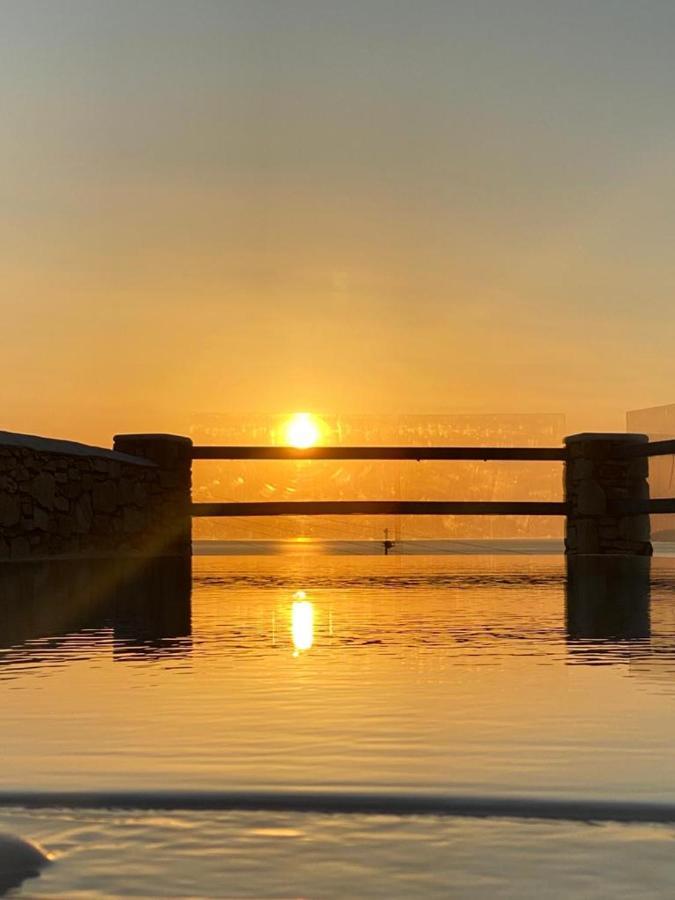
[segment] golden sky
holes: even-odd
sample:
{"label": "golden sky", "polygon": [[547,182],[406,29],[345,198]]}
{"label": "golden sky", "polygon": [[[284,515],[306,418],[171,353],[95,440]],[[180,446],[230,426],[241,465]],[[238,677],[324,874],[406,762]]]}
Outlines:
{"label": "golden sky", "polygon": [[308,409],[329,412],[564,411],[571,429],[623,427],[625,409],[675,401],[672,235],[675,227],[675,129],[670,111],[675,93],[675,6],[668,0],[567,0],[421,0],[415,4],[393,0],[222,0],[10,1],[4,5],[0,47],[0,193],[1,428],[107,442],[116,430],[186,430],[194,412]]}

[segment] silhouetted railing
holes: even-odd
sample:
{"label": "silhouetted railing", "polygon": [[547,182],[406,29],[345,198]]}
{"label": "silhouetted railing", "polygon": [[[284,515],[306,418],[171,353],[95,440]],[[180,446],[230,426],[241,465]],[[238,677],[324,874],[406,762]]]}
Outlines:
{"label": "silhouetted railing", "polygon": [[398,460],[422,461],[426,460],[493,461],[564,461],[566,457],[566,448],[438,447],[413,447],[409,446],[395,447],[318,447],[304,448],[261,446],[195,446],[192,450],[192,458],[198,460]]}
{"label": "silhouetted railing", "polygon": [[514,501],[348,501],[270,501],[258,502],[192,503],[192,515],[198,517],[225,516],[331,515],[518,515],[537,516],[566,515],[567,506],[564,502]]}
{"label": "silhouetted railing", "polygon": [[675,513],[675,498],[669,497],[664,497],[651,500],[626,500],[622,503],[621,510],[625,515],[637,516],[641,513],[648,513],[652,515],[661,515],[664,513]]}
{"label": "silhouetted railing", "polygon": [[[640,444],[629,445],[622,447],[616,455],[620,459],[640,459],[671,455],[675,455],[675,439],[668,439]],[[621,506],[620,512],[625,515],[653,514],[675,514],[675,498],[652,498],[646,499],[626,500]]]}
{"label": "silhouetted railing", "polygon": [[670,439],[640,444],[630,445],[623,447],[616,453],[617,458],[624,459],[654,457],[675,454],[675,440]]}
{"label": "silhouetted railing", "polygon": [[[565,502],[524,501],[314,501],[210,502],[192,503],[191,510],[194,517],[313,515],[490,515],[564,516],[569,514],[569,504]],[[208,445],[192,447],[192,460],[277,460],[282,461],[353,460],[465,461],[569,462],[570,456],[568,447],[431,447],[427,446],[371,447],[333,447],[319,446],[304,448],[277,446],[246,446]],[[608,512],[614,516],[675,513],[675,498],[669,499],[637,499],[613,500],[608,505]],[[675,439],[618,446],[611,457],[620,460],[675,454]]]}
{"label": "silhouetted railing", "polygon": [[[196,517],[310,515],[521,515],[535,516],[566,515],[566,503],[560,502],[499,501],[327,501],[205,502],[192,504],[192,515]],[[371,447],[320,447],[303,448],[259,446],[195,446],[192,450],[193,460],[391,460],[428,461],[531,461],[562,462],[566,459],[566,448],[456,447]]]}

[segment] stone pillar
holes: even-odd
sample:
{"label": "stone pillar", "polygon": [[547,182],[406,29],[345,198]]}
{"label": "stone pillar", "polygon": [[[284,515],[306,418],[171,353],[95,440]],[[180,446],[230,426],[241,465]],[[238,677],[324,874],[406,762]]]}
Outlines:
{"label": "stone pillar", "polygon": [[620,459],[621,449],[648,441],[647,435],[636,434],[584,433],[565,438],[568,456],[565,466],[564,483],[567,510],[565,548],[568,555],[633,556],[652,556],[649,515],[629,508],[631,502],[649,500],[648,458]]}
{"label": "stone pillar", "polygon": [[156,464],[159,470],[158,487],[150,501],[148,511],[149,521],[144,550],[148,555],[180,557],[189,557],[191,553],[191,488],[192,442],[190,438],[166,434],[130,434],[114,436],[114,451],[144,458]]}

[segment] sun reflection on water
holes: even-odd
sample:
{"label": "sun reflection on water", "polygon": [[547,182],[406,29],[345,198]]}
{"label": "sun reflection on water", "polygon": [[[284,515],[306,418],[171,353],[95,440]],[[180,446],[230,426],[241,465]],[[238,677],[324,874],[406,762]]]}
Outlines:
{"label": "sun reflection on water", "polygon": [[314,639],[314,604],[307,599],[307,594],[301,590],[293,594],[293,601],[291,609],[291,633],[295,657],[299,656],[301,652],[308,650],[312,647]]}

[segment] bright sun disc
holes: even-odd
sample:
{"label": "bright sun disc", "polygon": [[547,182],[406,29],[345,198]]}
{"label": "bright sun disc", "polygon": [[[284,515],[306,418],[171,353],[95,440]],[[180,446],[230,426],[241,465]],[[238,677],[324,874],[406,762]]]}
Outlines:
{"label": "bright sun disc", "polygon": [[313,446],[318,440],[320,436],[319,429],[312,415],[308,413],[295,413],[287,424],[285,430],[285,439],[287,444],[298,449],[304,449]]}

